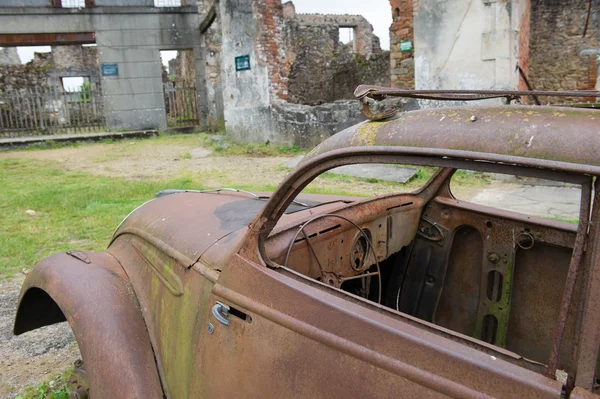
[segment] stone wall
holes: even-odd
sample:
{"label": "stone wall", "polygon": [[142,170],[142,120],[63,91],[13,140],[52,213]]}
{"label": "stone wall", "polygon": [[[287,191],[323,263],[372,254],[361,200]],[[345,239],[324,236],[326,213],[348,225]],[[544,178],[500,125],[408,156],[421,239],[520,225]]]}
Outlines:
{"label": "stone wall", "polygon": [[382,86],[389,86],[389,52],[384,52],[367,56],[353,52],[351,44],[345,45],[340,43],[338,39],[338,29],[333,26],[301,26],[290,38],[295,42],[294,48],[295,56],[292,64],[289,85],[289,102],[300,104],[314,105],[346,99],[352,99],[354,89],[361,84],[370,84]]}
{"label": "stone wall", "polygon": [[[291,64],[289,82],[289,102],[299,104],[316,105],[344,99],[352,99],[354,89],[360,84],[369,84],[389,86],[389,56],[387,52],[382,52],[379,46],[379,40],[372,32],[372,26],[362,16],[342,15],[295,14],[292,2],[284,4],[285,25],[284,32],[288,62]],[[340,43],[339,29],[346,26],[355,26],[355,41],[347,44]]]}
{"label": "stone wall", "polygon": [[341,101],[315,106],[284,103],[277,104],[272,106],[272,112],[273,122],[276,126],[276,130],[281,132],[282,137],[278,140],[291,144],[295,144],[301,148],[312,148],[334,134],[365,119],[360,112],[360,104],[356,101]]}
{"label": "stone wall", "polygon": [[399,49],[402,41],[410,41],[414,45],[414,21],[413,0],[390,0],[392,11],[393,21],[390,27],[390,55],[389,59],[390,67],[390,80],[391,86],[403,89],[415,89],[414,50],[403,52]]}
{"label": "stone wall", "polygon": [[[597,58],[600,53],[600,13],[598,9],[600,3],[594,0],[586,36],[583,37],[588,11],[589,2],[585,0],[555,0],[551,2],[544,0],[531,0],[531,30],[529,48],[529,79],[534,89],[547,90],[595,90],[597,79],[598,63]],[[545,98],[542,101],[556,103],[573,99]]]}
{"label": "stone wall", "polygon": [[67,46],[51,46],[51,52],[56,70],[73,71],[97,71],[99,67],[97,47],[89,46],[84,46],[71,45]]}
{"label": "stone wall", "polygon": [[0,65],[0,93],[20,90],[39,89],[48,88],[51,84],[51,79],[49,73],[54,67],[51,53],[35,53],[34,59],[30,62],[26,64],[12,65]]}
{"label": "stone wall", "polygon": [[4,64],[0,70],[0,90],[8,90],[31,88],[43,88],[53,86],[62,89],[61,77],[89,77],[92,87],[99,89],[100,83],[97,47],[86,47],[74,45],[69,46],[51,46],[51,52],[45,53],[35,53],[33,60],[26,64],[13,65],[9,68]]}
{"label": "stone wall", "polygon": [[98,54],[97,47],[71,45],[67,46],[52,46],[50,52],[53,61],[54,67],[48,71],[53,85],[61,86],[61,78],[70,77],[88,77],[91,87],[95,90],[99,90],[101,85],[100,80]]}
{"label": "stone wall", "polygon": [[292,16],[289,12],[287,19],[294,18],[300,25],[319,26],[334,26],[338,28],[353,28],[354,33],[353,50],[357,53],[367,56],[374,52],[380,52],[381,50],[378,45],[378,39],[373,33],[373,27],[363,16],[357,15],[342,15],[320,14],[296,14]]}
{"label": "stone wall", "polygon": [[338,101],[317,106],[312,106],[280,102],[264,107],[240,109],[239,112],[246,122],[245,126],[235,129],[228,129],[227,134],[231,139],[241,142],[263,143],[268,142],[290,145],[295,144],[302,148],[310,149],[332,135],[365,119],[360,112],[360,107],[358,101]]}

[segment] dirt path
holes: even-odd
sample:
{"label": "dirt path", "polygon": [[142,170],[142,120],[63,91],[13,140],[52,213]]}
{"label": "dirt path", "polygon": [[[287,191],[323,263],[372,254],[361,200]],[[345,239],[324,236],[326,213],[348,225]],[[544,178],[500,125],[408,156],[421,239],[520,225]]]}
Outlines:
{"label": "dirt path", "polygon": [[154,139],[108,144],[94,144],[75,147],[68,147],[35,151],[20,151],[0,152],[0,159],[33,159],[47,161],[67,170],[78,171],[97,175],[135,179],[165,179],[189,176],[199,180],[202,185],[213,187],[229,182],[257,182],[267,177],[276,184],[280,182],[288,171],[279,166],[294,157],[292,156],[258,157],[242,156],[221,156],[217,154],[204,158],[191,158],[191,153],[196,149],[204,148],[201,140],[190,137],[180,140],[158,140]]}
{"label": "dirt path", "polygon": [[20,289],[24,276],[8,280],[0,281],[0,398],[13,398],[23,391],[25,387],[38,384],[71,367],[74,361],[80,358],[79,351],[69,325],[65,322],[41,328],[15,337],[12,332],[15,313]]}

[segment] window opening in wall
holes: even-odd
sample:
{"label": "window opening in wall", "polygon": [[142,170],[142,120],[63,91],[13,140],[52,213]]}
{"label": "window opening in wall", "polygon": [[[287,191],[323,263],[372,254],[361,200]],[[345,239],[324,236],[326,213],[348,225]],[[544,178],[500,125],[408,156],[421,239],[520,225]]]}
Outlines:
{"label": "window opening in wall", "polygon": [[165,109],[167,117],[167,125],[171,127],[184,126],[196,126],[199,122],[197,105],[196,78],[196,71],[194,54],[193,50],[162,50],[160,53],[164,92]]}
{"label": "window opening in wall", "polygon": [[339,30],[339,38],[340,42],[347,45],[348,44],[353,44],[354,46],[354,28],[352,27],[340,27]]}
{"label": "window opening in wall", "polygon": [[61,7],[64,8],[84,8],[86,7],[85,0],[62,0],[61,3]]}
{"label": "window opening in wall", "polygon": [[394,11],[394,19],[396,19],[400,17],[400,8],[395,8]]}
{"label": "window opening in wall", "polygon": [[154,0],[154,6],[157,7],[180,7],[184,4],[182,4],[182,0]]}
{"label": "window opening in wall", "polygon": [[60,80],[62,80],[63,91],[70,93],[88,91],[90,87],[90,78],[87,76],[81,76],[77,77],[64,77]]}

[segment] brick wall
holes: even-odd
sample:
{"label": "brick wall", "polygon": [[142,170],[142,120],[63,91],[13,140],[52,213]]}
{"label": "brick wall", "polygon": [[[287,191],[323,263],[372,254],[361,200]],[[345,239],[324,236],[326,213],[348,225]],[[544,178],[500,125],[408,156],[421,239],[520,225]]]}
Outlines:
{"label": "brick wall", "polygon": [[284,36],[283,6],[280,0],[254,0],[254,7],[259,28],[259,32],[256,44],[259,61],[267,65],[269,78],[269,93],[272,100],[288,100],[288,79],[290,66],[286,59],[284,44]]}
{"label": "brick wall", "polygon": [[[531,0],[531,29],[529,49],[529,79],[535,89],[552,90],[592,90],[596,87],[597,64],[595,51],[600,47],[600,2],[596,0],[591,1],[593,5],[587,33],[583,38],[583,33],[588,13],[588,0]],[[543,98],[544,102],[556,103],[564,100],[557,98]]]}
{"label": "brick wall", "polygon": [[400,45],[401,41],[410,40],[414,46],[413,0],[390,0],[390,3],[392,11],[393,21],[390,27],[390,72],[391,86],[404,89],[415,89],[414,58],[414,50],[409,52],[400,52]]}
{"label": "brick wall", "polygon": [[[525,1],[525,7],[521,19],[519,33],[519,64],[526,78],[529,79],[529,49],[531,21],[531,6],[530,1]],[[520,75],[518,86],[518,90],[526,90],[528,89],[524,79]],[[528,98],[523,98],[526,103]]]}

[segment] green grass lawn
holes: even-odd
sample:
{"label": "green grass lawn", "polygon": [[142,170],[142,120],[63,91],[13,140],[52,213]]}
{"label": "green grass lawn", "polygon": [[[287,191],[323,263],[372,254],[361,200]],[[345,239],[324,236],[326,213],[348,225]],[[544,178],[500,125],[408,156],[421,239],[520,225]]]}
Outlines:
{"label": "green grass lawn", "polygon": [[[45,256],[69,249],[92,250],[101,250],[105,248],[114,230],[123,218],[137,206],[154,197],[157,191],[168,188],[200,188],[192,184],[191,179],[182,178],[169,181],[145,181],[103,177],[82,173],[62,171],[49,166],[44,162],[29,160],[0,160],[0,277],[8,277],[25,268],[30,267]],[[26,210],[35,210],[35,216],[28,216]]]}
{"label": "green grass lawn", "polygon": [[[180,171],[171,180],[110,177],[82,172],[61,169],[60,165],[46,160],[16,158],[12,159],[0,159],[0,278],[10,277],[23,269],[32,267],[36,262],[49,255],[70,249],[99,251],[105,249],[114,230],[125,216],[139,205],[155,197],[156,192],[167,188],[190,189],[214,188],[206,185],[220,187],[234,187],[251,191],[272,192],[281,180],[259,174],[251,179],[240,179],[226,167],[212,172],[194,173],[190,170]],[[405,185],[373,179],[363,179],[326,173],[307,186],[303,192],[357,196],[368,196],[390,192],[409,192],[423,185],[433,172],[434,168],[421,168],[417,176]],[[188,145],[195,149],[202,140],[216,152],[222,152],[232,157],[232,163],[238,155],[270,156],[286,153],[292,155],[298,151],[295,147],[276,147],[264,145],[251,146],[234,144],[224,146],[205,135],[176,137],[163,137],[143,143]],[[486,184],[485,179],[477,174],[461,176],[460,185]],[[122,150],[134,153],[144,150],[145,146],[132,146],[127,142],[110,149],[109,155]],[[27,215],[27,209],[37,212],[34,216]],[[81,145],[80,151],[85,151],[85,145]]]}

